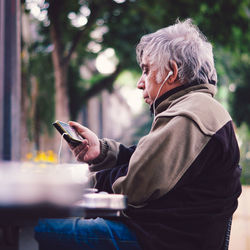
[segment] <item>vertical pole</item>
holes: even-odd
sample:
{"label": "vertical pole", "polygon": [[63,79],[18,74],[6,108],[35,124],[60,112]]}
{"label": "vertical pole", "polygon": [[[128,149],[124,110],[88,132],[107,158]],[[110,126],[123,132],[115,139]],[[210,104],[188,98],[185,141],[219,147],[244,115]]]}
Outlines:
{"label": "vertical pole", "polygon": [[4,105],[3,101],[4,93],[4,84],[3,86],[4,80],[4,33],[5,35],[4,28],[4,24],[5,24],[4,20],[5,14],[4,15],[5,9],[5,2],[4,0],[0,0],[0,139],[1,137],[0,144],[0,160],[3,159],[3,123],[4,125],[3,117]]}
{"label": "vertical pole", "polygon": [[1,35],[0,46],[3,53],[3,60],[1,57],[1,81],[0,86],[3,91],[0,109],[1,109],[1,123],[0,127],[2,136],[1,144],[2,152],[0,159],[7,160],[20,160],[20,133],[21,91],[20,84],[21,86],[20,77],[20,0],[1,0]]}
{"label": "vertical pole", "polygon": [[10,45],[12,45],[11,38],[13,30],[9,30],[9,32],[7,32],[7,28],[11,28],[13,21],[11,15],[10,15],[8,19],[8,14],[12,14],[10,11],[10,5],[12,2],[12,0],[10,1],[5,1],[4,25],[4,67],[3,90],[4,94],[3,99],[3,159],[6,160],[10,160],[11,158],[11,89],[12,85],[11,78],[11,74],[9,74],[8,70],[11,69],[11,49]]}
{"label": "vertical pole", "polygon": [[12,93],[11,97],[12,107],[11,112],[12,128],[11,126],[12,132],[12,146],[11,150],[12,160],[21,160],[21,136],[20,132],[21,128],[21,15],[20,0],[12,0],[13,4],[12,5],[14,12],[12,12],[14,21],[12,29],[14,40],[12,44],[12,48],[13,53],[12,58],[12,62],[11,64],[13,68],[12,75]]}

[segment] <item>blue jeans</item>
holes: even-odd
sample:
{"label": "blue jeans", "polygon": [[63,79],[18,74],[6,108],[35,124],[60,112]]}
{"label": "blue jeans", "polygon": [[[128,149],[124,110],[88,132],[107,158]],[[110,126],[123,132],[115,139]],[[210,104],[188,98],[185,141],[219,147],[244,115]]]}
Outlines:
{"label": "blue jeans", "polygon": [[74,218],[70,218],[68,219],[41,219],[35,229],[35,237],[39,244],[39,250],[69,250],[92,249],[108,250],[117,249],[122,249],[137,250],[141,249],[134,233],[122,222],[108,220],[101,218],[92,219]]}

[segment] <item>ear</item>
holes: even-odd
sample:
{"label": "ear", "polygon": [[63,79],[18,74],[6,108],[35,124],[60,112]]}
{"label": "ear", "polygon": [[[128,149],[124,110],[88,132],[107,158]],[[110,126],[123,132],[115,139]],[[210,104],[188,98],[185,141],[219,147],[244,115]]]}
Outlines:
{"label": "ear", "polygon": [[177,64],[174,60],[170,60],[169,65],[169,66],[173,73],[169,78],[167,82],[169,83],[167,84],[171,84],[175,83],[178,78],[178,68]]}

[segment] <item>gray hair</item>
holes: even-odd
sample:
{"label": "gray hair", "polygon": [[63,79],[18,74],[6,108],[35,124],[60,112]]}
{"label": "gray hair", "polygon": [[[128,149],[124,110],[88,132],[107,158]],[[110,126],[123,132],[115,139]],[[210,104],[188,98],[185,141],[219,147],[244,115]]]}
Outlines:
{"label": "gray hair", "polygon": [[174,60],[177,64],[178,68],[178,74],[179,80],[183,83],[197,81],[197,83],[209,83],[216,84],[217,80],[217,74],[214,65],[214,61],[211,42],[210,44],[205,36],[201,32],[196,25],[193,24],[191,19],[188,19],[182,22],[177,20],[175,24],[165,28],[163,28],[153,33],[149,34],[143,36],[136,48],[137,60],[141,66],[143,56],[146,56],[153,67],[158,70],[158,74],[155,79],[159,82],[162,81],[166,69],[170,71],[170,66],[169,64],[170,60]]}

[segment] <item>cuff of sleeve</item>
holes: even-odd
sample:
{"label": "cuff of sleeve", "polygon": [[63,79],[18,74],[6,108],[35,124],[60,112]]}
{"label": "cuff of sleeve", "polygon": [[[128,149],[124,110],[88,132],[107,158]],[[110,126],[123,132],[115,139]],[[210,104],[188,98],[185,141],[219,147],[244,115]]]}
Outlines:
{"label": "cuff of sleeve", "polygon": [[90,162],[90,164],[97,164],[103,161],[107,155],[107,154],[109,147],[107,142],[105,141],[107,140],[101,139],[99,140],[100,144],[100,154],[97,158]]}

